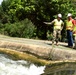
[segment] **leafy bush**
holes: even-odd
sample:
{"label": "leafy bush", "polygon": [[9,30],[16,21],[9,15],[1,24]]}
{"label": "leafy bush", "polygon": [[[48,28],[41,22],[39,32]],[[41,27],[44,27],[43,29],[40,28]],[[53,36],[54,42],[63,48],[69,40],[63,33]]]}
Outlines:
{"label": "leafy bush", "polygon": [[52,34],[48,29],[47,34],[47,38],[48,40],[52,40],[53,38],[53,34],[52,36],[53,32]]}
{"label": "leafy bush", "polygon": [[4,30],[5,36],[7,34],[13,37],[18,37],[31,38],[33,37],[35,33],[35,29],[36,29],[32,22],[30,20],[26,19],[20,22],[16,22],[12,24],[10,23],[5,24],[5,29]]}

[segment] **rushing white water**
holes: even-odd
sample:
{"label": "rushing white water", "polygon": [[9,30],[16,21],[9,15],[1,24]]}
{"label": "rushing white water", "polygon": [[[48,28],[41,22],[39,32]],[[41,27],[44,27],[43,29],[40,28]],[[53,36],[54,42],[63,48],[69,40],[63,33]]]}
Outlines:
{"label": "rushing white water", "polygon": [[33,65],[35,64],[30,64],[30,63],[23,60],[21,60],[15,61],[8,58],[7,59],[7,55],[1,54],[0,55],[0,75],[39,75],[43,73],[45,71],[43,71],[45,67],[46,66],[40,66],[40,67]]}

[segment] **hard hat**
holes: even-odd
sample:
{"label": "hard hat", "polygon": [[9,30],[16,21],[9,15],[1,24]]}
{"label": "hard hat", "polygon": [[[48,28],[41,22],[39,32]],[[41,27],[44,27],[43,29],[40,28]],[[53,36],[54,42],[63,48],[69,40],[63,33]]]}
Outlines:
{"label": "hard hat", "polygon": [[62,18],[62,15],[60,14],[58,14],[58,17]]}
{"label": "hard hat", "polygon": [[70,14],[69,12],[67,16],[68,17],[72,16],[71,12]]}

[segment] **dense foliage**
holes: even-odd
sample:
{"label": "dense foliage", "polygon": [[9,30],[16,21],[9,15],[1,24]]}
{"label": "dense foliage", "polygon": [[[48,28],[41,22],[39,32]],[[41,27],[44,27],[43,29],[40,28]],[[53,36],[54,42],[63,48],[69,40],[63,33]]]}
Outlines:
{"label": "dense foliage", "polygon": [[[0,6],[0,24],[1,22],[0,27],[0,33],[7,35],[5,34],[7,34],[11,36],[20,37],[28,37],[30,38],[37,37],[41,39],[46,39],[48,38],[47,35],[48,34],[50,33],[50,35],[53,29],[53,26],[49,26],[44,24],[43,22],[46,21],[52,21],[52,20],[57,17],[55,16],[59,13],[61,13],[63,16],[63,18],[61,19],[66,20],[67,16],[67,15],[69,12],[73,14],[73,18],[74,17],[76,16],[76,1],[74,0],[3,0],[2,4]],[[65,30],[65,26],[62,32],[62,35],[64,36],[66,31]],[[25,19],[28,18],[28,22],[25,21],[24,19]],[[61,37],[64,38],[65,38],[65,37]]]}
{"label": "dense foliage", "polygon": [[18,37],[31,38],[35,36],[35,29],[36,31],[35,27],[30,20],[26,19],[24,20],[23,20],[19,22],[11,23],[1,24],[1,28],[2,27],[0,31],[2,33],[6,35],[9,35],[13,37]]}

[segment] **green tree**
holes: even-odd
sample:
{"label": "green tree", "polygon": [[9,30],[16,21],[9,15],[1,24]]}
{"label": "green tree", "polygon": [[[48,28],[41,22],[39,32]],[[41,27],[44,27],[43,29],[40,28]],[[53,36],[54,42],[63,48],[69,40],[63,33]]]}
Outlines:
{"label": "green tree", "polygon": [[76,1],[74,0],[3,0],[2,5],[1,3],[1,8],[3,12],[2,13],[0,12],[2,15],[1,14],[2,23],[6,23],[11,22],[9,23],[14,23],[24,20],[26,18],[27,18],[33,22],[37,29],[37,36],[42,39],[46,39],[48,29],[51,33],[52,31],[53,26],[52,28],[52,26],[48,26],[43,23],[45,21],[52,21],[55,17],[56,19],[56,15],[59,13],[61,13],[63,15],[63,19],[64,21],[67,17],[67,14],[70,13],[74,14],[73,15],[74,18],[76,15],[76,3],[75,5]]}
{"label": "green tree", "polygon": [[30,20],[26,19],[25,20],[18,22],[12,23],[14,24],[8,23],[4,25],[5,29],[4,28],[4,33],[13,37],[18,37],[31,38],[33,37],[35,33],[35,29],[36,29],[32,22]]}

